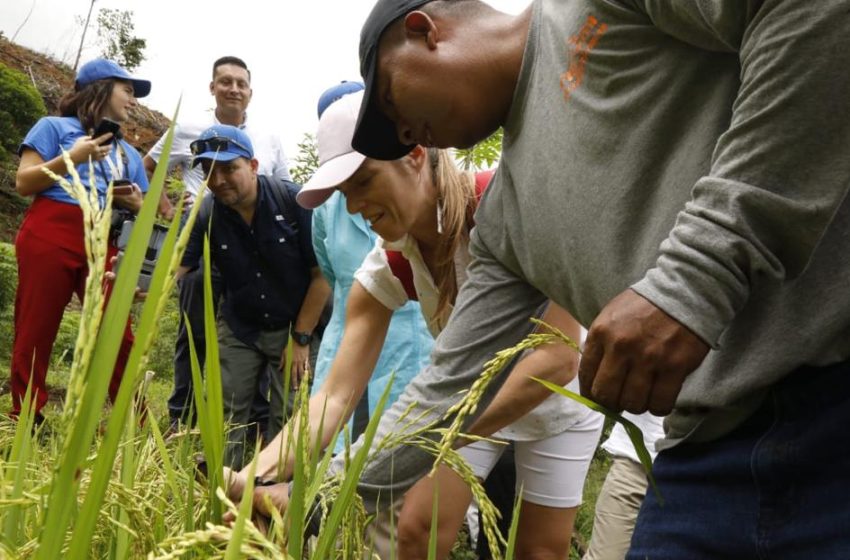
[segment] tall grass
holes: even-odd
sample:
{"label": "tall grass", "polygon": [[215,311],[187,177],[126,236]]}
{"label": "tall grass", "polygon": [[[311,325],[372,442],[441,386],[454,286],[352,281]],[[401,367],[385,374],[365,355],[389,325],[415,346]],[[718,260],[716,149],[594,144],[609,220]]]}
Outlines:
{"label": "tall grass", "polygon": [[[11,558],[220,558],[360,559],[369,552],[363,529],[369,519],[356,492],[358,477],[369,460],[368,451],[400,445],[418,445],[458,472],[470,485],[481,510],[493,557],[498,558],[506,544],[509,558],[515,537],[516,519],[507,540],[496,530],[497,513],[471,469],[452,448],[465,416],[473,413],[485,385],[476,384],[454,411],[457,421],[435,438],[432,426],[418,428],[420,417],[402,416],[398,432],[374,442],[378,419],[389,395],[389,384],[363,436],[366,443],[347,461],[345,473],[334,479],[326,478],[332,450],[309,449],[307,384],[302,384],[290,428],[297,425],[300,438],[290,438],[297,457],[288,511],[263,521],[251,516],[251,482],[241,504],[233,504],[225,494],[221,477],[226,433],[216,331],[209,272],[205,275],[206,376],[201,373],[195,349],[191,349],[198,429],[166,440],[144,404],[146,360],[157,334],[158,320],[174,285],[175,275],[200,205],[194,205],[182,231],[178,233],[182,204],[167,234],[136,328],[136,338],[117,397],[107,413],[104,409],[108,385],[134,297],[135,287],[164,181],[166,157],[162,157],[138,217],[108,304],[104,307],[103,280],[110,213],[111,188],[104,208],[81,184],[71,165],[72,182],[63,183],[79,202],[84,215],[86,245],[90,271],[66,400],[53,433],[34,428],[29,392],[17,424],[0,418],[0,556]],[[514,348],[499,354],[482,377],[485,381],[522,349],[554,341],[558,336],[549,333],[532,336]],[[317,512],[323,517],[319,538],[309,540],[306,529]],[[207,477],[199,477],[193,456],[201,448],[208,464]],[[222,524],[222,514],[228,510],[236,517],[232,527]],[[173,131],[169,129],[163,154],[169,154]],[[204,248],[206,267],[211,263],[208,239]],[[428,555],[434,555],[437,540],[432,537]]]}

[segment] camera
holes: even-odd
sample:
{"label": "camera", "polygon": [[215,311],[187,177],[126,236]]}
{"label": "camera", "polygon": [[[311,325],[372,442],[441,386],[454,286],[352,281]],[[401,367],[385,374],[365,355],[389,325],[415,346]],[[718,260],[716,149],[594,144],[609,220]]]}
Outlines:
{"label": "camera", "polygon": [[[148,241],[145,255],[137,283],[137,287],[143,292],[148,292],[153,272],[168,230],[165,226],[154,224],[154,228]],[[135,222],[130,219],[125,219],[121,225],[120,230],[115,243],[119,251],[116,263],[113,270],[116,275],[118,274],[121,262],[126,248],[129,242],[132,230]]]}

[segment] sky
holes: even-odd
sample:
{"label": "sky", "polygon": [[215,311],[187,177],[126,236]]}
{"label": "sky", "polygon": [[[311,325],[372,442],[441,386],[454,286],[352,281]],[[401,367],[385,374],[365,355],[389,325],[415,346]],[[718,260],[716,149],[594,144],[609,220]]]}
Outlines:
{"label": "sky", "polygon": [[[152,93],[142,103],[171,117],[182,94],[181,114],[188,115],[215,106],[208,89],[213,61],[221,56],[234,55],[244,59],[252,72],[253,98],[248,110],[249,119],[256,118],[280,134],[287,156],[292,159],[305,132],[314,133],[317,124],[316,101],[323,90],[339,81],[359,79],[358,45],[360,28],[375,0],[243,0],[239,1],[211,0],[96,0],[81,59],[83,63],[99,54],[94,23],[100,8],[132,10],[136,36],[147,39],[146,60],[133,72],[136,76],[153,81]],[[91,4],[90,0],[0,0],[0,29],[6,37],[20,44],[72,64],[80,42],[84,19]],[[528,5],[529,0],[485,0],[497,8],[510,13],[518,13]]]}

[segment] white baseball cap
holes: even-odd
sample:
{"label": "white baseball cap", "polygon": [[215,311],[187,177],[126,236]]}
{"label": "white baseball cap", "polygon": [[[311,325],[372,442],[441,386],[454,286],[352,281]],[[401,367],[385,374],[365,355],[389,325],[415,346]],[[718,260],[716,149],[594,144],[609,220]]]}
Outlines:
{"label": "white baseball cap", "polygon": [[319,122],[317,135],[319,166],[311,178],[302,188],[296,197],[298,204],[307,209],[312,209],[324,203],[333,193],[337,186],[354,174],[366,158],[366,156],[354,150],[351,144],[363,97],[363,90],[344,96],[329,106],[324,112]]}

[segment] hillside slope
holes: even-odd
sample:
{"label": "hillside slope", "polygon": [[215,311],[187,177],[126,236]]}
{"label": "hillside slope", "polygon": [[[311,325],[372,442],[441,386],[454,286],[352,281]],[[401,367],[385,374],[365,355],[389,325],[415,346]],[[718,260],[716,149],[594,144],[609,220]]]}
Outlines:
{"label": "hillside slope", "polygon": [[[53,59],[14,43],[0,35],[0,62],[27,75],[41,95],[49,114],[57,114],[58,104],[63,94],[73,88],[74,74],[70,67]],[[21,218],[30,201],[18,196],[14,191],[14,177],[17,161],[5,169],[0,166],[0,241],[12,242]],[[169,121],[165,116],[140,104],[131,116],[130,121],[123,126],[125,138],[142,153],[146,152],[168,127]]]}

